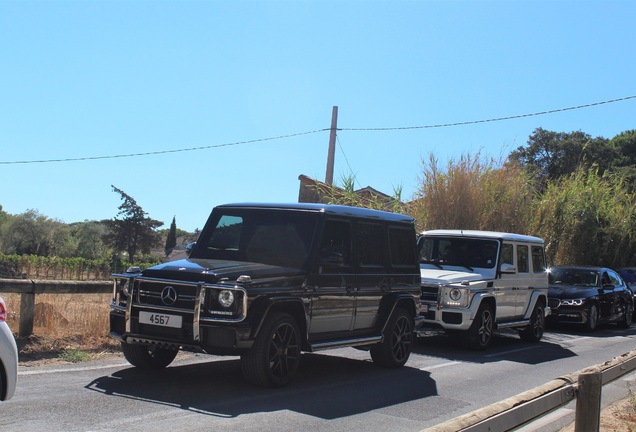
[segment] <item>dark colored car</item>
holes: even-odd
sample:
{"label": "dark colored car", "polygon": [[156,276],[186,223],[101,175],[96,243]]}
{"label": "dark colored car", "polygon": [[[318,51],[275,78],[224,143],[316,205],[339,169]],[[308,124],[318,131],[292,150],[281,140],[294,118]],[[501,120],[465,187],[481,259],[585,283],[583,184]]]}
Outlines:
{"label": "dark colored car", "polygon": [[[624,268],[620,268],[617,270],[619,274],[627,284],[632,291],[634,298],[634,303],[636,306],[636,267],[628,267]],[[636,308],[635,306],[634,317],[636,319]]]}
{"label": "dark colored car", "polygon": [[122,274],[116,274],[110,314],[110,334],[120,340],[124,356],[134,366],[148,369],[167,367],[180,350],[240,356],[243,375],[247,381],[257,385],[278,387],[288,384],[298,368],[301,352],[349,346],[368,350],[374,363],[387,368],[403,367],[410,354],[417,321],[417,304],[420,293],[420,277],[413,217],[361,208],[316,204],[235,204],[215,207],[188,258]]}
{"label": "dark colored car", "polygon": [[634,300],[632,292],[625,282],[615,270],[602,267],[572,266],[554,266],[549,269],[549,286],[548,301],[551,311],[548,322],[572,323],[581,324],[589,331],[593,331],[598,325],[608,323],[615,323],[624,328],[628,328],[632,323],[634,307]]}

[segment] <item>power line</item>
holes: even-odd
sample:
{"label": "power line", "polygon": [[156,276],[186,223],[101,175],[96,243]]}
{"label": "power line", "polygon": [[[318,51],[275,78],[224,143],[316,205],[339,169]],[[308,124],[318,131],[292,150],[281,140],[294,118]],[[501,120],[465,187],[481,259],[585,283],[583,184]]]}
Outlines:
{"label": "power line", "polygon": [[93,160],[108,159],[123,158],[154,155],[183,152],[204,150],[207,149],[225,147],[266,141],[277,140],[300,136],[307,135],[330,130],[330,128],[297,133],[272,137],[235,142],[197,147],[149,152],[125,154],[104,156],[85,157],[41,160],[19,161],[0,161],[0,164],[8,165],[11,164],[28,164],[39,163],[62,162]]}
{"label": "power line", "polygon": [[[205,146],[168,150],[148,152],[101,156],[70,158],[38,160],[10,161],[0,161],[0,165],[25,164],[65,162],[110,159],[135,157],[204,150],[208,149],[241,145],[259,142],[278,140],[319,133],[332,130],[329,128],[323,128],[323,129],[257,139]],[[636,95],[570,107],[532,113],[487,119],[450,123],[418,126],[396,127],[368,128],[338,128],[337,131],[383,131],[406,130],[438,128],[460,126],[502,121],[530,117],[580,109],[623,101],[636,98]]]}
{"label": "power line", "polygon": [[508,120],[529,117],[537,116],[585,108],[612,103],[636,98],[636,94],[632,96],[629,96],[605,101],[586,104],[565,108],[556,109],[534,113],[495,118],[483,120],[466,121],[462,122],[440,124],[419,126],[401,127],[369,128],[344,128],[338,130],[349,131],[383,131],[402,130],[417,129],[438,128],[447,127],[468,125]]}

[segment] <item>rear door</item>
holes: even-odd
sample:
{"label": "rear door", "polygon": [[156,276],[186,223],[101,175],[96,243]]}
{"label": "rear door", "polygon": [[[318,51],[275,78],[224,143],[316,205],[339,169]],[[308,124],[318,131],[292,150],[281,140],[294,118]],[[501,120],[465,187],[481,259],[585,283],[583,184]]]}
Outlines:
{"label": "rear door", "polygon": [[356,225],[356,229],[354,250],[356,254],[358,271],[357,288],[355,292],[355,309],[354,326],[355,330],[373,329],[376,325],[380,302],[384,293],[390,290],[390,280],[386,270],[387,254],[387,243],[385,226],[381,223],[360,221]]}
{"label": "rear door", "polygon": [[523,317],[528,308],[534,287],[534,278],[531,270],[530,255],[530,245],[526,244],[516,244],[517,268],[517,280],[515,294],[515,317]]}
{"label": "rear door", "polygon": [[353,325],[355,294],[357,287],[355,271],[352,258],[352,226],[349,220],[326,220],[320,243],[320,249],[315,269],[308,279],[308,288],[311,293],[311,308],[309,328],[310,338],[314,340],[329,337],[331,333],[350,331]]}

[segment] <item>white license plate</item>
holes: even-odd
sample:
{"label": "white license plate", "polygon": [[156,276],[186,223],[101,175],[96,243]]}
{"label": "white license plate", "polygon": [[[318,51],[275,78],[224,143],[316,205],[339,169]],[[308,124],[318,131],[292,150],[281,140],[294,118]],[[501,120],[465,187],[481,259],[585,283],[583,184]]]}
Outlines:
{"label": "white license plate", "polygon": [[182,328],[182,317],[177,315],[173,315],[163,314],[151,312],[139,311],[139,322],[143,324],[147,324],[165,327],[178,328]]}
{"label": "white license plate", "polygon": [[424,304],[420,304],[420,312],[423,313],[427,313],[429,310],[429,305]]}

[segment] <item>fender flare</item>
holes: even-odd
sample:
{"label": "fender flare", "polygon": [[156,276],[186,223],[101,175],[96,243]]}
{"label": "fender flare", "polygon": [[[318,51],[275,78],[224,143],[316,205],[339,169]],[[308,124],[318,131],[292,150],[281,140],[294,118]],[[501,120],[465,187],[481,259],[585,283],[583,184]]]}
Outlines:
{"label": "fender flare", "polygon": [[416,298],[409,294],[394,294],[383,299],[380,310],[380,316],[382,319],[380,330],[381,334],[384,334],[387,325],[397,308],[401,305],[406,305],[405,308],[412,316],[414,319],[417,314],[418,307]]}
{"label": "fender flare", "polygon": [[251,309],[252,327],[251,338],[256,338],[269,315],[272,310],[280,310],[288,313],[297,320],[303,339],[307,340],[307,331],[308,327],[307,323],[308,317],[306,307],[301,298],[297,297],[272,297],[268,298],[264,298],[256,304],[252,305]]}
{"label": "fender flare", "polygon": [[470,319],[474,320],[476,316],[480,306],[485,299],[491,299],[494,304],[493,313],[496,320],[497,312],[496,303],[494,294],[488,291],[482,291],[475,294],[472,299],[469,308],[471,312]]}
{"label": "fender flare", "polygon": [[527,309],[524,315],[524,319],[530,319],[535,306],[541,299],[544,304],[544,315],[547,308],[547,294],[541,291],[534,290],[531,295],[530,301]]}

